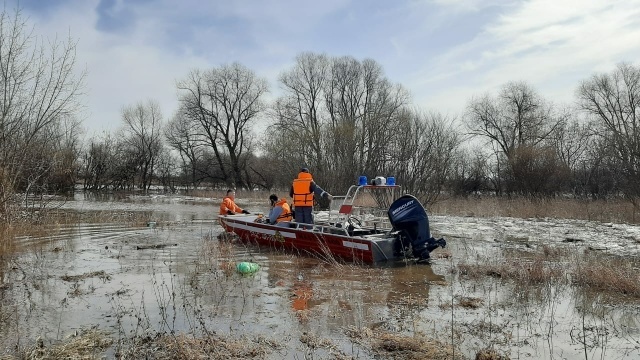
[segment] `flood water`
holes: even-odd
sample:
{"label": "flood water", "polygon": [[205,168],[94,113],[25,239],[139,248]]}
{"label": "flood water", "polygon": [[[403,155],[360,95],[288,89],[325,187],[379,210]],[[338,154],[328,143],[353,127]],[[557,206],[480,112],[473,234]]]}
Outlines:
{"label": "flood water", "polygon": [[[511,282],[488,278],[474,280],[461,277],[455,269],[461,261],[471,263],[489,258],[502,258],[546,244],[567,246],[578,252],[590,247],[614,255],[637,257],[640,250],[640,230],[637,226],[568,220],[450,217],[430,216],[433,235],[447,237],[446,257],[439,257],[436,250],[432,265],[369,266],[327,263],[315,258],[282,253],[217,240],[222,229],[215,221],[219,199],[198,199],[175,196],[141,196],[118,199],[91,199],[81,196],[59,205],[68,210],[112,214],[113,221],[53,226],[39,235],[15,239],[22,249],[0,263],[0,357],[40,339],[46,344],[54,344],[83,329],[96,327],[107,331],[116,339],[153,333],[220,333],[237,337],[262,337],[282,344],[278,351],[266,356],[275,359],[330,358],[339,355],[360,359],[375,358],[366,346],[347,334],[368,329],[410,336],[421,334],[455,346],[462,356],[473,359],[478,350],[493,347],[511,358],[552,359],[640,359],[640,308],[638,300],[612,304],[599,297],[568,287],[548,285],[525,289]],[[234,270],[240,260],[259,263],[261,270],[251,275],[241,275]],[[301,334],[312,334],[332,345],[312,348],[301,340]],[[240,205],[253,211],[266,211],[265,205],[237,200]],[[141,216],[149,220],[139,223],[126,220]],[[478,306],[459,306],[465,298]],[[106,358],[114,358],[114,348],[107,350]]]}

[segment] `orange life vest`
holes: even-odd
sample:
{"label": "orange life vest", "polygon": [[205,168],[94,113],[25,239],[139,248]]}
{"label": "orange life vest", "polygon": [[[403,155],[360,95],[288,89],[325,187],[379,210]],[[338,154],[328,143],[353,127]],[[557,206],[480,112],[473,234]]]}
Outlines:
{"label": "orange life vest", "polygon": [[275,206],[273,207],[278,207],[278,206],[282,208],[282,212],[281,213],[276,220],[276,224],[277,223],[285,221],[291,221],[292,219],[292,214],[290,208],[291,207],[287,204],[286,199],[281,199],[273,205]]}
{"label": "orange life vest", "polygon": [[220,209],[219,214],[222,215],[226,215],[228,210],[234,212],[234,213],[238,213],[242,212],[242,209],[236,205],[234,201],[229,197],[228,196],[223,199],[223,200],[220,206]]}
{"label": "orange life vest", "polygon": [[301,172],[298,174],[298,178],[293,180],[293,205],[297,207],[300,206],[313,206],[314,195],[310,188],[313,180],[311,174],[305,172]]}

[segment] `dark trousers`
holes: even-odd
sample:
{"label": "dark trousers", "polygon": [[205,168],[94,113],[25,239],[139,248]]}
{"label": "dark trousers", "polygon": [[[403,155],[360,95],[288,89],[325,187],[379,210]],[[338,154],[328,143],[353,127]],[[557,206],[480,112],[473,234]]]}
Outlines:
{"label": "dark trousers", "polygon": [[299,223],[313,224],[312,206],[296,206],[295,209],[295,221]]}

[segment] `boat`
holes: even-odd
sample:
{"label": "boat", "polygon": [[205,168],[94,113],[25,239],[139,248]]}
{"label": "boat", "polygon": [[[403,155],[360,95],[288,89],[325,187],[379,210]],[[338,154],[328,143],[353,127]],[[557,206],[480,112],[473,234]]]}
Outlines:
{"label": "boat", "polygon": [[270,225],[262,222],[263,214],[249,214],[221,215],[218,220],[226,232],[235,234],[242,242],[264,246],[279,250],[287,250],[319,257],[325,259],[370,264],[411,260],[421,263],[429,263],[431,252],[439,247],[446,247],[446,241],[442,238],[436,239],[431,236],[428,217],[424,208],[416,197],[406,194],[396,197],[402,188],[393,181],[390,185],[385,181],[361,183],[351,186],[345,196],[334,197],[334,201],[342,199],[338,208],[315,213],[314,224],[305,224],[292,221]]}

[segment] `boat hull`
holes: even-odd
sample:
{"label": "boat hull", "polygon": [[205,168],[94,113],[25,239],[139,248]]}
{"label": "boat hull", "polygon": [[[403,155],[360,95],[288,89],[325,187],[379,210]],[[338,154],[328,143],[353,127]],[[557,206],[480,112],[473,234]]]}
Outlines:
{"label": "boat hull", "polygon": [[220,216],[220,222],[225,231],[235,233],[243,242],[266,246],[275,249],[292,251],[312,255],[326,260],[339,259],[351,262],[372,264],[397,259],[393,256],[395,238],[384,234],[369,237],[349,235],[344,229],[338,229],[334,227],[318,225],[308,226],[312,228],[305,229],[303,224],[289,223],[285,226],[269,225],[255,222],[256,216],[247,215],[243,216]]}

